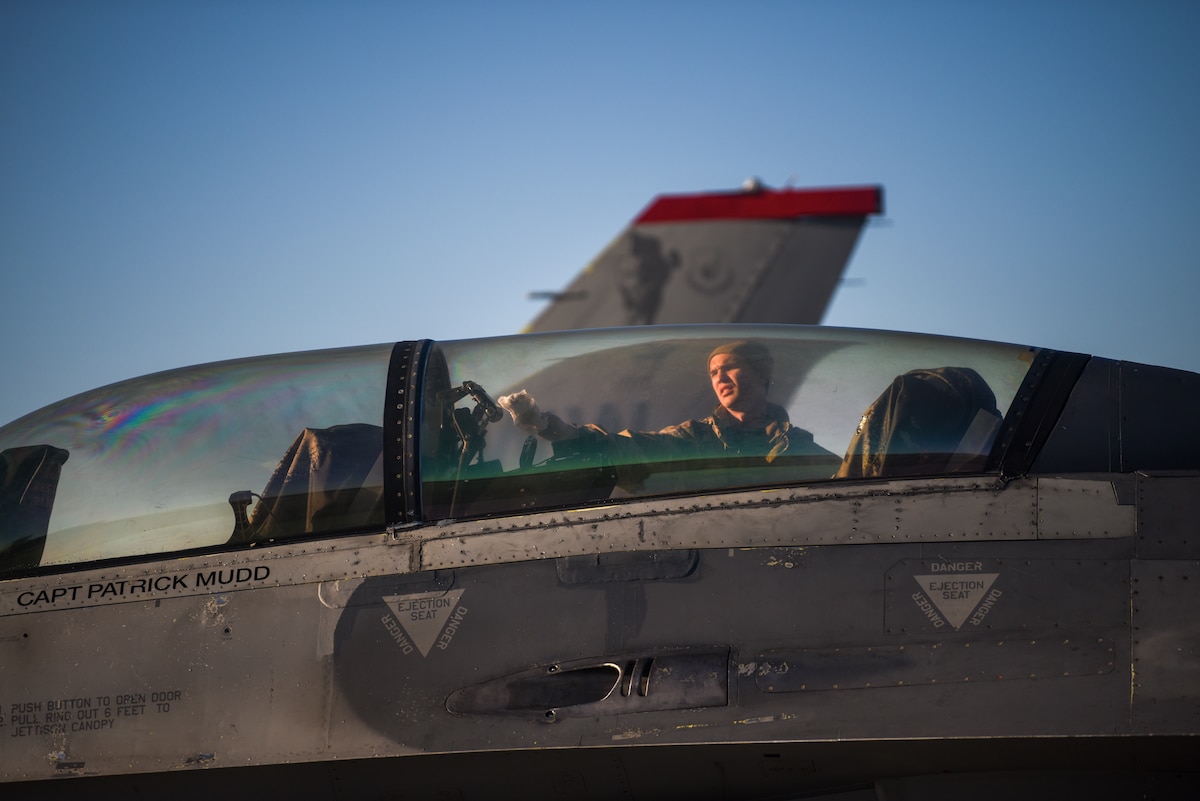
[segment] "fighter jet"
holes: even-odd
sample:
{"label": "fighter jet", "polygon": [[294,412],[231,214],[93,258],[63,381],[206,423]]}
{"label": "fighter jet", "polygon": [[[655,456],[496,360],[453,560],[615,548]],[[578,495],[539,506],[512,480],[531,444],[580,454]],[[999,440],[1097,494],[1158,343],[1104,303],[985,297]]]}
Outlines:
{"label": "fighter jet", "polygon": [[651,799],[1196,797],[1199,709],[1200,425],[1192,415],[1200,374],[1020,345],[825,327],[731,323],[603,328],[456,341],[413,341],[237,360],[145,376],[68,399],[0,428],[0,773],[5,797]]}

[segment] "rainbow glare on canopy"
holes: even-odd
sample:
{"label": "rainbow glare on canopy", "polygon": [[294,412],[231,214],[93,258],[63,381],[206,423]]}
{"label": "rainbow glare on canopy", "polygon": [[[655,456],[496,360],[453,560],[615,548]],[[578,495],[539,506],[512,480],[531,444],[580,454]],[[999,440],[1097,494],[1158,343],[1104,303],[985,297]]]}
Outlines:
{"label": "rainbow glare on canopy", "polygon": [[0,449],[43,444],[67,450],[70,458],[64,466],[50,526],[52,532],[109,521],[159,514],[165,510],[210,506],[221,509],[219,527],[227,529],[228,497],[233,490],[260,490],[296,436],[306,428],[322,428],[349,423],[380,424],[391,344],[247,359],[189,367],[129,380],[61,401],[0,429]]}

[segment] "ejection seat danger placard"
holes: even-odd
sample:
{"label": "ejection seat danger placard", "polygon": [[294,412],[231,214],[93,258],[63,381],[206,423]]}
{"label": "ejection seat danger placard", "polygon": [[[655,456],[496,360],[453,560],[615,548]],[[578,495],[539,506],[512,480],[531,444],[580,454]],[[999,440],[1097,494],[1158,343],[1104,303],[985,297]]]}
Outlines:
{"label": "ejection seat danger placard", "polygon": [[996,608],[1004,602],[1002,568],[993,560],[960,559],[905,561],[896,566],[886,575],[887,593],[886,625],[888,633],[902,633],[927,630],[961,630],[981,627]]}
{"label": "ejection seat danger placard", "polygon": [[406,655],[418,650],[422,657],[428,657],[431,649],[447,650],[468,613],[468,608],[461,603],[465,590],[460,589],[443,592],[433,592],[393,596],[385,596],[383,600],[387,611],[381,616],[381,622],[397,645]]}

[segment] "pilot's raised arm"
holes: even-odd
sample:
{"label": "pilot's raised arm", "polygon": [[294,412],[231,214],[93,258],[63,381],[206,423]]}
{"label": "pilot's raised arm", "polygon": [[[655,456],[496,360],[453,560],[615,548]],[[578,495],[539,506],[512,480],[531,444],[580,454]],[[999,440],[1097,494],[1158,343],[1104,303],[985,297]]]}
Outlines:
{"label": "pilot's raised arm", "polygon": [[716,347],[708,356],[708,373],[717,403],[711,415],[698,420],[690,420],[653,432],[637,432],[626,430],[614,435],[595,425],[575,425],[539,408],[534,398],[524,390],[498,399],[498,404],[507,410],[521,431],[552,441],[576,438],[603,438],[619,449],[631,448],[644,455],[648,451],[679,456],[760,456],[770,463],[783,454],[790,455],[838,457],[816,444],[810,432],[791,425],[786,410],[766,399],[771,380],[773,360],[766,347],[754,341],[739,340]]}
{"label": "pilot's raised arm", "polygon": [[524,433],[531,436],[537,436],[552,442],[574,438],[580,435],[581,428],[565,422],[556,415],[541,410],[534,397],[523,389],[516,393],[497,397],[497,404],[507,411],[512,418],[515,426]]}

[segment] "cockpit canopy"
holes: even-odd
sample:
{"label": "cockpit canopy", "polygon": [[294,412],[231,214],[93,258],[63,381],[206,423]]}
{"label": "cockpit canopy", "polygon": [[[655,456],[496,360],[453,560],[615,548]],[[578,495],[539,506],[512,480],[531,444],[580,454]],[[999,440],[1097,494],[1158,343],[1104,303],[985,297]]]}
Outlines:
{"label": "cockpit canopy", "polygon": [[[784,326],[697,326],[595,330],[436,343],[403,343],[265,357],[180,369],[116,384],[60,402],[0,428],[0,572],[258,543],[451,519],[507,515],[665,495],[710,493],[749,487],[994,470],[993,447],[1040,351],[1018,346],[905,334]],[[752,343],[770,356],[745,368],[748,375],[765,384],[767,409],[742,431],[724,418],[709,370],[709,353],[735,342]],[[520,427],[497,399],[521,394],[536,409]]]}

